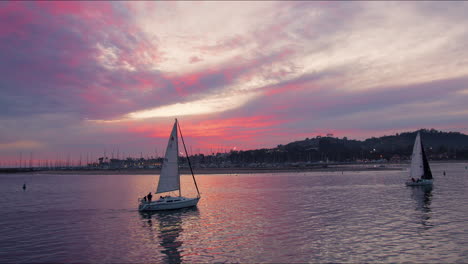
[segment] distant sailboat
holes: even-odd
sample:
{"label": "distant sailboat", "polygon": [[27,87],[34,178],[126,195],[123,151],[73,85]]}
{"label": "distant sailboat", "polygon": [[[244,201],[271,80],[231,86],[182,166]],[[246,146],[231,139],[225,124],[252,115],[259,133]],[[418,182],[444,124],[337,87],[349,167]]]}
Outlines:
{"label": "distant sailboat", "polygon": [[[197,192],[197,198],[187,198],[181,196],[180,179],[180,175],[178,165],[179,152],[178,147],[178,128],[181,133],[180,127],[176,118],[171,134],[169,139],[160,175],[156,193],[158,195],[169,192],[175,191],[179,191],[179,196],[174,197],[169,195],[162,196],[157,200],[153,201],[145,199],[139,199],[139,211],[152,211],[176,209],[196,206],[200,199],[200,195],[196,181],[191,166],[189,159],[188,162]],[[181,132],[182,141],[188,160],[188,155]]]}
{"label": "distant sailboat", "polygon": [[418,133],[414,144],[411,162],[410,173],[410,177],[406,184],[407,186],[411,186],[432,185],[433,183],[433,179],[431,170],[426,156],[419,132]]}

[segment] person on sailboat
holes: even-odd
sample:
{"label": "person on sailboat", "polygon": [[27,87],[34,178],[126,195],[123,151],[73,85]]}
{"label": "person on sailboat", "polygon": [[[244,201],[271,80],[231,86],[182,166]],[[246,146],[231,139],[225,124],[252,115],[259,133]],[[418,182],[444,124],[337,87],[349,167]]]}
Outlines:
{"label": "person on sailboat", "polygon": [[147,200],[147,197],[145,196],[144,195],[143,200],[146,204]]}
{"label": "person on sailboat", "polygon": [[147,196],[148,202],[151,203],[152,197],[151,191]]}

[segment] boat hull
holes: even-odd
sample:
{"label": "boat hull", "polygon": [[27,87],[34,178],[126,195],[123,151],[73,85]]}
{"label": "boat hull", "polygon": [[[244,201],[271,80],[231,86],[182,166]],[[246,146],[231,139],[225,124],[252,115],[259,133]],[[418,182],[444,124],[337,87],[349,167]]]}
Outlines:
{"label": "boat hull", "polygon": [[424,186],[431,185],[433,184],[433,180],[427,180],[423,179],[419,181],[420,182],[416,181],[414,182],[410,180],[405,183],[407,187],[408,186]]}
{"label": "boat hull", "polygon": [[140,201],[139,207],[138,210],[141,211],[154,211],[171,210],[184,208],[196,206],[200,198],[196,198],[174,197],[166,197],[155,201],[149,202]]}

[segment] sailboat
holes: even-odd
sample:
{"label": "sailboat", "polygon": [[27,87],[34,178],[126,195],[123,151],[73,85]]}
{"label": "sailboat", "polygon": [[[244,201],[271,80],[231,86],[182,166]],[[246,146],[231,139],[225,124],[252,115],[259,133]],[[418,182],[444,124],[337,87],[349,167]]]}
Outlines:
{"label": "sailboat", "polygon": [[409,179],[405,182],[407,186],[412,186],[433,185],[433,179],[431,170],[426,156],[419,132],[418,133],[415,140],[412,156]]}
{"label": "sailboat", "polygon": [[[160,198],[152,201],[145,198],[139,199],[139,204],[138,211],[153,211],[177,209],[196,206],[200,199],[200,195],[190,162],[178,121],[176,118],[169,138],[163,163],[155,196],[160,195]],[[197,192],[197,198],[186,198],[181,195],[180,175],[178,165],[179,158],[178,141],[178,130],[179,130],[182,141],[192,176]],[[163,194],[174,191],[179,191],[179,196],[163,195]]]}

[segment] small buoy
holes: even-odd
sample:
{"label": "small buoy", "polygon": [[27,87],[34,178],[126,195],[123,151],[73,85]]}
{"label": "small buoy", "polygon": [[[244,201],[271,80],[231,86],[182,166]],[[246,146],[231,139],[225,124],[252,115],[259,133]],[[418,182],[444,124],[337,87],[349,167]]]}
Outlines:
{"label": "small buoy", "polygon": [[26,188],[26,184],[24,182],[22,189],[25,190]]}

